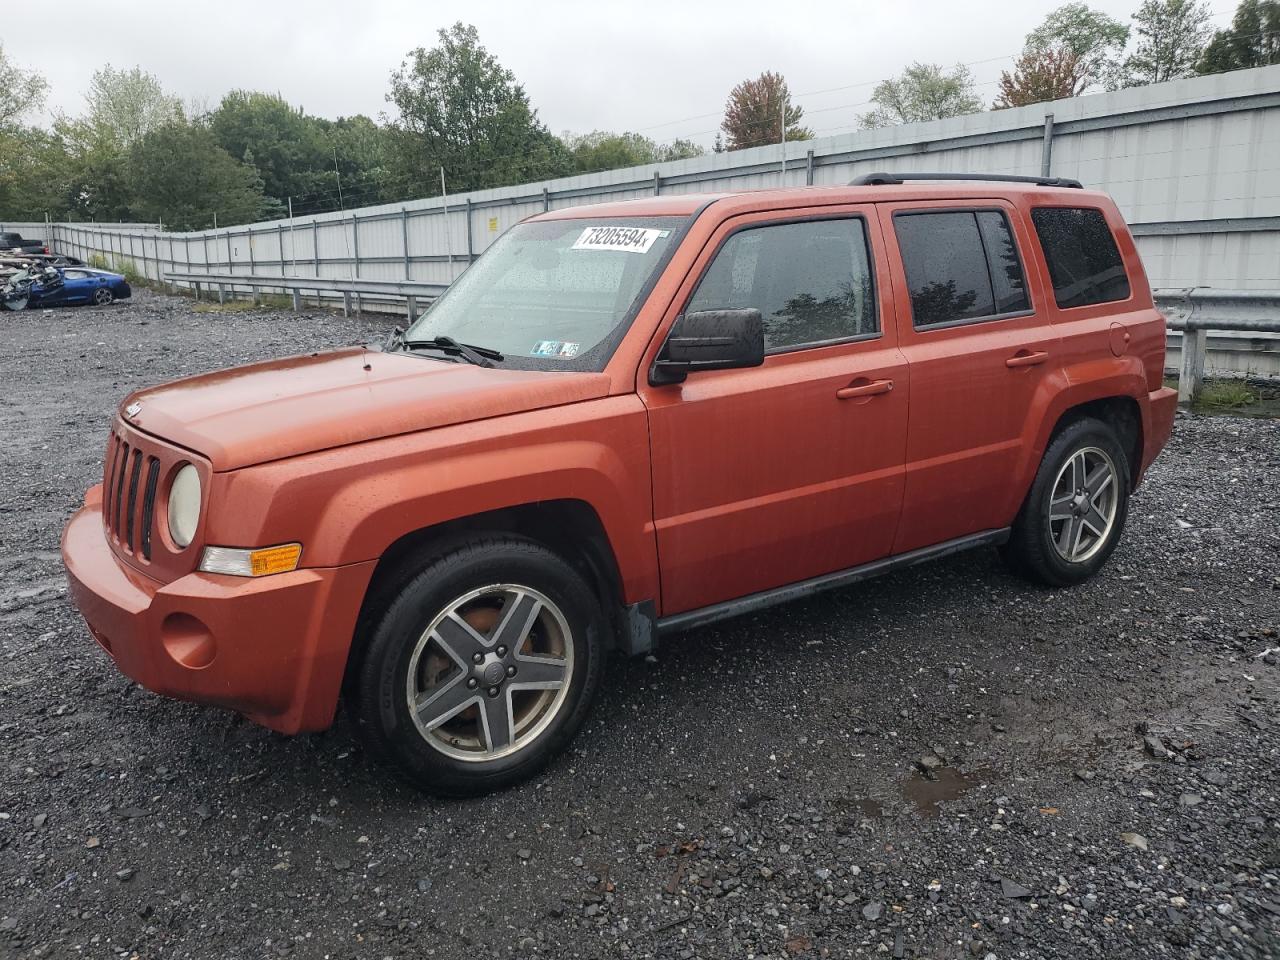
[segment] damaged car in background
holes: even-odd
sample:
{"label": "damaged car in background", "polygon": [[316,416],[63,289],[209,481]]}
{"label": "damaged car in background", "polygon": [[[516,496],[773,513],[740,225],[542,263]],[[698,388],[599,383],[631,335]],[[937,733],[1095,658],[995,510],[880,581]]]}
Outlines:
{"label": "damaged car in background", "polygon": [[0,304],[10,310],[80,304],[108,305],[114,301],[131,297],[131,287],[124,276],[113,272],[81,266],[59,265],[54,257],[0,257]]}

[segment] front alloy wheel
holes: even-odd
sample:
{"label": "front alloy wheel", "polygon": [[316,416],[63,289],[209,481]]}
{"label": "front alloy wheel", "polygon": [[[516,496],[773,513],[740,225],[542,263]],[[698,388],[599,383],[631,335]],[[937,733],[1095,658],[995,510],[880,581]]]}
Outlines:
{"label": "front alloy wheel", "polygon": [[450,602],[419,638],[408,665],[406,696],[417,728],[428,744],[446,755],[466,761],[489,761],[514,753],[537,739],[565,705],[574,656],[574,637],[563,612],[546,596],[528,586],[501,584],[476,589]]}
{"label": "front alloy wheel", "polygon": [[566,746],[585,718],[602,673],[605,622],[594,594],[576,570],[557,554],[531,541],[506,536],[464,543],[420,563],[419,572],[397,589],[389,583],[380,587],[386,600],[373,600],[365,615],[374,626],[347,693],[356,730],[370,755],[391,765],[409,782],[428,792],[458,796],[482,793],[513,784],[534,774]]}

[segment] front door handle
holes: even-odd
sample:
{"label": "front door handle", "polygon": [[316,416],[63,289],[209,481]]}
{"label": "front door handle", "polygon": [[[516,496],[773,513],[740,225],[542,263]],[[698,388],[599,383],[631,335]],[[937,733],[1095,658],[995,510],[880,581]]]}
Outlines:
{"label": "front door handle", "polygon": [[1005,361],[1008,368],[1015,368],[1033,366],[1044,362],[1048,357],[1048,353],[1044,351],[1019,351],[1019,352]]}
{"label": "front door handle", "polygon": [[894,381],[890,379],[883,379],[847,386],[836,391],[836,396],[840,399],[848,399],[873,396],[890,392],[894,386]]}

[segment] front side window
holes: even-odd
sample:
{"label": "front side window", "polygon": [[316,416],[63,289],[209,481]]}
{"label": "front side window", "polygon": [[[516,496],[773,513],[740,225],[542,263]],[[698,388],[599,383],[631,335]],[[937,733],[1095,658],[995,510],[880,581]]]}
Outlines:
{"label": "front side window", "polygon": [[626,217],[595,221],[579,219],[526,222],[515,226],[500,238],[406,331],[407,340],[427,340],[444,335],[466,344],[498,350],[504,357],[503,365],[539,369],[601,370],[625,332],[624,324],[647,281],[688,220],[682,217]]}
{"label": "front side window", "polygon": [[1054,289],[1055,299],[1060,309],[1125,300],[1130,297],[1130,284],[1111,230],[1100,210],[1088,208],[1039,208],[1032,211],[1032,219],[1046,259]]}
{"label": "front side window", "polygon": [[762,313],[767,351],[877,334],[879,327],[865,223],[861,218],[804,221],[747,228],[732,234],[716,254],[684,311],[756,308]]}
{"label": "front side window", "polygon": [[913,325],[917,328],[994,318],[1029,310],[1029,302],[1020,258],[1007,218],[1001,210],[900,213],[893,218],[912,304]]}

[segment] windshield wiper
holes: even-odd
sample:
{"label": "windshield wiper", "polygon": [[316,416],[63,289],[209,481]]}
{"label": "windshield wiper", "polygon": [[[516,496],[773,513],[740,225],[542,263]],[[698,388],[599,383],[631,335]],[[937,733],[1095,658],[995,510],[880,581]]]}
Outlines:
{"label": "windshield wiper", "polygon": [[417,340],[408,340],[403,338],[403,333],[393,332],[390,349],[405,349],[410,350],[419,348],[436,349],[459,355],[468,362],[483,367],[494,367],[493,361],[504,361],[504,355],[496,349],[461,343],[449,336],[440,335],[431,339]]}

